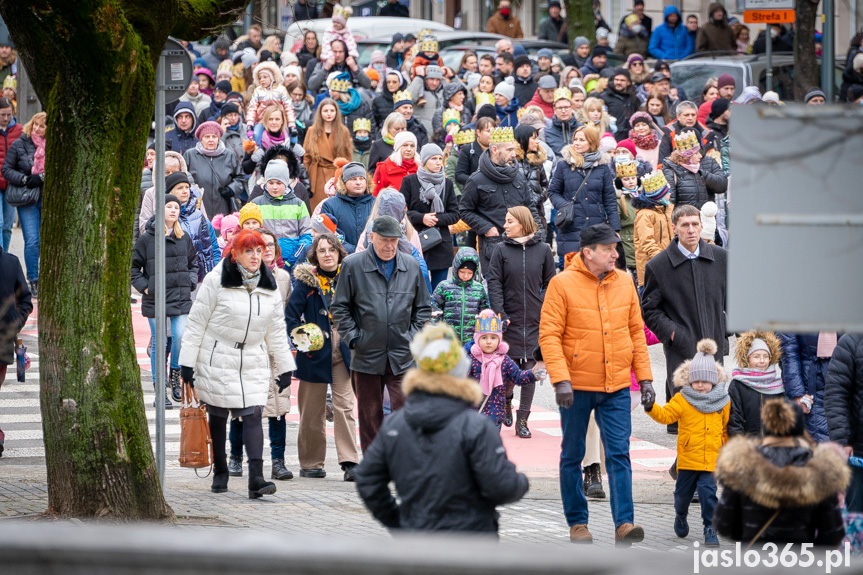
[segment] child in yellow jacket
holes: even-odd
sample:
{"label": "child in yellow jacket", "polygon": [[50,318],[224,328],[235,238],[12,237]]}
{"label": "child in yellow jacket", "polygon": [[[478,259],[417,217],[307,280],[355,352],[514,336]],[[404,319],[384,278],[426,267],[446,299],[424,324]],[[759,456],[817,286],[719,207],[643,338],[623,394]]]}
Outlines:
{"label": "child in yellow jacket", "polygon": [[677,450],[678,454],[677,466],[678,472],[674,494],[674,503],[676,514],[674,529],[677,536],[683,538],[689,534],[687,518],[690,503],[697,489],[700,502],[705,546],[719,546],[719,541],[712,524],[713,513],[717,502],[717,488],[713,473],[720,449],[727,441],[727,426],[730,416],[730,398],[725,387],[726,375],[724,369],[714,358],[718,346],[713,340],[705,339],[698,342],[696,355],[676,369],[674,376],[674,385],[680,389],[665,406],[645,405],[645,410],[652,419],[664,425],[679,422]]}

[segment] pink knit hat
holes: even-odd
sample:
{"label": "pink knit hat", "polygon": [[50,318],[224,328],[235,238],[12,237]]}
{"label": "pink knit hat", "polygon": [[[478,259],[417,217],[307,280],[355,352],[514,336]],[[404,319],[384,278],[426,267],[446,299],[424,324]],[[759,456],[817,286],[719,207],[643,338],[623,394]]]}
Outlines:
{"label": "pink knit hat", "polygon": [[226,215],[218,214],[214,216],[211,223],[215,229],[220,231],[220,236],[224,237],[227,232],[236,232],[240,228],[239,218],[237,213],[233,213]]}
{"label": "pink knit hat", "polygon": [[221,138],[224,133],[224,129],[221,125],[214,121],[207,121],[200,125],[195,132],[195,139],[201,140],[204,135],[214,134]]}

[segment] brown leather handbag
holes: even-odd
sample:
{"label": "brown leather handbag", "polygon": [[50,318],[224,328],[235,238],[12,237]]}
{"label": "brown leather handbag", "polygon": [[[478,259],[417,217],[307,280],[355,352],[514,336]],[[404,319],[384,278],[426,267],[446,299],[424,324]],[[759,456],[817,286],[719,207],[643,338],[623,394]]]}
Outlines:
{"label": "brown leather handbag", "polygon": [[206,406],[200,404],[194,389],[188,382],[184,382],[182,388],[182,404],[180,412],[180,427],[181,425],[179,463],[181,467],[185,467],[198,469],[208,467],[212,468],[213,459],[212,448],[212,441],[207,420]]}

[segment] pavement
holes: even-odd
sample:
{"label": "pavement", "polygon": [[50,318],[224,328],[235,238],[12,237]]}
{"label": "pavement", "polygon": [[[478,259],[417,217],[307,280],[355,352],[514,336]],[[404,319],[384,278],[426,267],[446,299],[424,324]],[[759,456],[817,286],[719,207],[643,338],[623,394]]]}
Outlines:
{"label": "pavement", "polygon": [[[296,455],[298,416],[295,408],[288,416],[287,465],[295,474],[295,479],[278,482],[278,493],[254,502],[247,499],[244,478],[231,478],[228,494],[214,494],[209,491],[210,478],[198,478],[193,470],[178,467],[177,459],[179,444],[179,406],[166,412],[166,497],[177,516],[178,525],[192,529],[235,528],[309,534],[349,534],[361,537],[378,537],[388,535],[363,506],[352,483],[344,482],[336,459],[331,424],[327,424],[328,442],[327,479],[300,479]],[[46,511],[48,500],[39,398],[38,301],[22,335],[33,363],[24,383],[17,382],[12,369],[0,389],[0,425],[6,434],[5,450],[0,461],[0,521],[38,518]],[[530,420],[533,439],[516,438],[513,427],[501,431],[508,457],[530,478],[531,490],[522,501],[501,508],[500,539],[530,543],[568,543],[568,529],[561,508],[558,475],[561,430],[551,386],[538,387]],[[631,453],[636,523],[643,525],[646,535],[639,548],[658,551],[685,552],[702,539],[697,505],[691,509],[691,536],[681,540],[673,534],[673,481],[666,471],[675,457],[676,436],[666,435],[665,427],[655,423],[637,406],[632,413]],[[138,303],[130,306],[146,411],[151,437],[155,439],[155,416],[153,388],[146,348],[151,333]],[[608,499],[589,502],[590,526],[597,546],[613,546],[613,526]],[[665,368],[660,346],[649,348],[657,389],[662,390]],[[15,229],[10,252],[22,257],[20,230]]]}

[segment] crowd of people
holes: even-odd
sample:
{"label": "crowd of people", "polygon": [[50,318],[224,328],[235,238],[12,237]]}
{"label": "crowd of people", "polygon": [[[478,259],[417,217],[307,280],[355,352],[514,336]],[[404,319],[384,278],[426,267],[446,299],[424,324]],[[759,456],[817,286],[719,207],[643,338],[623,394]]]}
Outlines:
{"label": "crowd of people", "polygon": [[[550,380],[562,418],[561,493],[572,542],[589,542],[587,497],[603,499],[602,449],[618,545],[629,545],[645,536],[634,517],[630,458],[631,412],[639,404],[678,439],[674,532],[685,538],[693,494],[701,501],[705,544],[718,545],[717,535],[835,544],[844,532],[835,496],[849,484],[844,456],[863,451],[858,429],[863,349],[858,335],[742,333],[736,342],[736,365],[727,388],[723,359],[731,350],[725,324],[727,249],[732,243],[730,125],[736,106],[779,104],[724,73],[690,98],[674,83],[663,59],[648,70],[646,56],[683,57],[685,50],[738,50],[741,40],[718,3],[703,28],[670,6],[656,30],[637,1],[618,42],[632,48],[623,67],[607,67],[608,46],[575,37],[573,53],[564,60],[542,49],[535,62],[515,43],[502,39],[495,57],[466,52],[456,70],[444,66],[435,36],[394,34],[389,53],[375,52],[368,68],[360,67],[348,9],[336,4],[322,41],[310,30],[296,54],[255,26],[235,45],[220,37],[206,56],[195,60],[194,79],[170,115],[163,174],[154,174],[156,148],[147,148],[139,194],[131,277],[154,336],[155,238],[165,235],[169,365],[156,365],[155,336],[150,346],[152,374],[166,369],[165,408],[179,401],[182,382],[192,383],[207,408],[214,451],[213,493],[227,492],[229,478],[244,475],[244,451],[250,498],[276,493],[276,484],[263,478],[264,418],[267,422],[273,480],[293,478],[285,463],[286,414],[291,410],[291,385],[298,385],[300,477],[325,478],[326,421],[333,421],[339,466],[380,521],[391,528],[498,530],[494,506],[522,498],[529,483],[506,459],[499,433],[530,439],[529,417],[537,382]],[[38,294],[38,247],[47,122],[43,113],[18,128],[12,101],[0,97],[0,133],[5,143],[0,185],[33,202],[17,206],[25,242],[26,282],[18,264],[2,251],[0,294],[19,301],[3,314],[3,324],[21,328]],[[813,480],[834,473],[816,495],[800,486],[770,495],[751,479],[755,469],[777,478],[787,468],[805,468]],[[661,345],[666,358],[665,405],[658,405],[647,345]],[[846,503],[863,508],[863,472],[856,469]],[[565,39],[566,26],[553,30],[561,6],[552,0],[547,31]],[[494,26],[514,27],[508,3],[503,0]],[[424,470],[431,463],[448,472],[443,486]],[[823,105],[825,95],[814,87],[805,101]],[[155,196],[156,177],[165,177],[165,197]],[[156,202],[165,202],[164,221],[155,221]],[[0,338],[0,370],[10,341]],[[362,464],[355,434],[357,410]],[[394,479],[400,502],[388,491]],[[727,486],[718,500],[716,480]]]}

